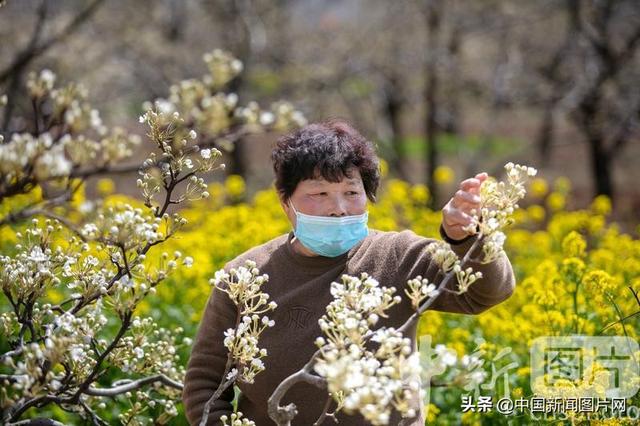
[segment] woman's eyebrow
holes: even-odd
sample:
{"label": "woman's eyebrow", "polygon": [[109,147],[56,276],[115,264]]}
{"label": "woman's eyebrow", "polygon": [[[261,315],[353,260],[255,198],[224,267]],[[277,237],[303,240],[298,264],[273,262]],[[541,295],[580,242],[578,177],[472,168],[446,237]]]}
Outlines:
{"label": "woman's eyebrow", "polygon": [[[329,182],[325,180],[310,180],[308,184],[309,184],[309,186],[317,188],[318,187],[323,187],[329,185],[335,184],[339,184],[339,182]],[[351,186],[358,186],[362,183],[362,179],[352,178],[354,179],[349,179],[345,180],[346,185]]]}

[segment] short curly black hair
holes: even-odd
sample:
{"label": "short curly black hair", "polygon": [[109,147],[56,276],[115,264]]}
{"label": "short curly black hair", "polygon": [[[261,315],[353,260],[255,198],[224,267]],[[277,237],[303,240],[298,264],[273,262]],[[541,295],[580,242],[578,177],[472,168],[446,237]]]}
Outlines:
{"label": "short curly black hair", "polygon": [[279,194],[285,201],[289,199],[300,181],[310,179],[316,179],[321,177],[330,182],[340,182],[345,176],[350,177],[350,170],[354,167],[359,170],[368,199],[375,202],[380,179],[379,161],[372,143],[365,138],[347,121],[339,119],[335,119],[322,122],[309,124],[300,129],[280,138],[272,152],[273,168],[276,176],[275,187]]}

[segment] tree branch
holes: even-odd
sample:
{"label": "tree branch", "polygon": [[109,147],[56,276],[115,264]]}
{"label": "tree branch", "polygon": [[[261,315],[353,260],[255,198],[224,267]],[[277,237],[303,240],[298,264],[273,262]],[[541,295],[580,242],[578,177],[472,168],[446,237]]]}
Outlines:
{"label": "tree branch", "polygon": [[40,34],[42,23],[46,15],[46,4],[48,0],[44,0],[41,7],[42,11],[39,14],[38,26],[37,26],[31,41],[27,47],[21,51],[10,65],[2,71],[0,71],[0,84],[2,84],[17,71],[23,69],[32,61],[52,47],[72,34],[86,21],[91,17],[104,2],[104,0],[94,0],[83,10],[79,13],[57,34],[52,36],[40,44],[37,43]]}
{"label": "tree branch", "polygon": [[93,396],[102,396],[111,397],[134,390],[151,383],[159,382],[170,387],[181,390],[183,389],[183,384],[172,379],[163,374],[158,374],[156,375],[137,380],[110,388],[102,388],[90,387],[82,393]]}
{"label": "tree branch", "polygon": [[[412,326],[417,322],[421,314],[425,312],[428,308],[440,295],[444,290],[449,290],[447,287],[453,276],[455,276],[454,271],[449,271],[444,277],[437,290],[435,290],[433,296],[428,298],[407,320],[407,321],[397,330],[403,334]],[[461,261],[461,268],[471,259],[472,254],[481,243],[484,238],[483,234],[479,233],[476,240],[467,252]]]}
{"label": "tree branch", "polygon": [[331,417],[337,424],[338,422],[336,418],[335,418],[333,414],[329,414],[328,411],[330,406],[333,399],[332,398],[330,394],[327,398],[324,408],[322,413],[313,425],[314,426],[320,426],[324,420],[327,416]]}

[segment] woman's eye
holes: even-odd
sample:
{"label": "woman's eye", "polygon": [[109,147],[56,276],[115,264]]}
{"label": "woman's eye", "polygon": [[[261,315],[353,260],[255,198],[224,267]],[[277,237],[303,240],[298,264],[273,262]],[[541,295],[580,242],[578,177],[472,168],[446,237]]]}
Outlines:
{"label": "woman's eye", "polygon": [[318,193],[312,194],[312,196],[324,196],[328,194],[325,192],[322,192]]}
{"label": "woman's eye", "polygon": [[358,195],[358,192],[354,191],[350,191],[346,193],[348,194],[346,195],[353,196]]}

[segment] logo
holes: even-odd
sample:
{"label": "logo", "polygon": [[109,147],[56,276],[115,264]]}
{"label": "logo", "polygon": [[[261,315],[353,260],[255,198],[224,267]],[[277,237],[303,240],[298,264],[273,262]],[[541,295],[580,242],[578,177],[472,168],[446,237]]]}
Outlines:
{"label": "logo", "polygon": [[288,316],[287,327],[300,329],[305,328],[308,326],[312,315],[312,311],[306,307],[302,306],[295,306],[290,308],[288,312]]}
{"label": "logo", "polygon": [[639,350],[638,342],[631,338],[620,336],[595,336],[576,335],[572,336],[545,336],[534,339],[531,348],[531,386],[537,394],[550,393],[559,386],[573,388],[579,396],[602,397],[598,393],[603,391],[606,398],[629,398],[635,395],[639,388],[640,366],[636,355]]}

